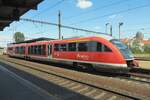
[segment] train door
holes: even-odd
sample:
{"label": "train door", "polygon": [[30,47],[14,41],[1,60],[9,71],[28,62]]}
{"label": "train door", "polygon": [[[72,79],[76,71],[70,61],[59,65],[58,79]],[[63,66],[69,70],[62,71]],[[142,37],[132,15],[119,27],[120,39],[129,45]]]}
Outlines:
{"label": "train door", "polygon": [[52,45],[50,44],[48,44],[48,56],[51,60],[52,54]]}

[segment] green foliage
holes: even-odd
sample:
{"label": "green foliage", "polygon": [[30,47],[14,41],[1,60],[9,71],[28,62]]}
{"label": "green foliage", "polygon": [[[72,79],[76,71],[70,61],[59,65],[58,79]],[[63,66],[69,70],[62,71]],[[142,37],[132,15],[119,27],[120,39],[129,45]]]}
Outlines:
{"label": "green foliage", "polygon": [[0,47],[0,49],[5,49],[2,47]]}
{"label": "green foliage", "polygon": [[133,47],[129,48],[131,49],[132,53],[137,54],[141,54],[142,52],[139,48]]}
{"label": "green foliage", "polygon": [[144,45],[144,52],[150,54],[150,45],[146,44],[148,45]]}
{"label": "green foliage", "polygon": [[144,45],[143,49],[145,50],[143,51],[142,51],[137,47],[132,47],[130,48],[133,53],[136,54],[150,54],[150,45],[146,44],[148,45]]}
{"label": "green foliage", "polygon": [[25,40],[25,38],[24,34],[20,32],[16,32],[13,37],[15,40],[15,42],[21,42]]}

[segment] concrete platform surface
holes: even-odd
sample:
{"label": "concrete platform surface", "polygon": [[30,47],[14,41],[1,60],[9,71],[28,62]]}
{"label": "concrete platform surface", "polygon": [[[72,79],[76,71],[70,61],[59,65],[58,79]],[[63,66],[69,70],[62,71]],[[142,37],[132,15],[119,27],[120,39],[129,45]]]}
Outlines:
{"label": "concrete platform surface", "polygon": [[22,78],[18,76],[14,73],[5,68],[1,65],[0,66],[0,100],[53,100],[57,98],[55,98],[51,95],[47,93],[47,92],[33,84],[26,80],[25,80]]}
{"label": "concrete platform surface", "polygon": [[139,65],[141,68],[150,69],[150,61],[144,61],[139,60],[138,59]]}

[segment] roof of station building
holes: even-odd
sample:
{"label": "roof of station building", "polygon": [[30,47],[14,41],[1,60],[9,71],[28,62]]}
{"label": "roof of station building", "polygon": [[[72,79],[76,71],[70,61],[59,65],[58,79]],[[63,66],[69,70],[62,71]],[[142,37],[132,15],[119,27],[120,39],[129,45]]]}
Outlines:
{"label": "roof of station building", "polygon": [[8,26],[10,26],[8,25],[14,21],[19,21],[20,16],[21,16],[27,12],[28,11],[32,9],[36,9],[35,10],[37,9],[37,5],[44,0],[0,0],[0,31],[3,31],[4,28]]}

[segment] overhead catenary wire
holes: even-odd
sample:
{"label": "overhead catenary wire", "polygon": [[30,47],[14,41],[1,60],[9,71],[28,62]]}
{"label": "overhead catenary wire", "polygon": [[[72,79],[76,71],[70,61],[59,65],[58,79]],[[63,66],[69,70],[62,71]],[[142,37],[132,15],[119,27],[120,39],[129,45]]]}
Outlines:
{"label": "overhead catenary wire", "polygon": [[35,14],[37,15],[35,15],[31,17],[35,17],[39,16],[44,13],[51,10],[52,9],[64,2],[66,0],[59,0],[59,1],[54,4],[55,5],[49,6],[44,9],[39,13]]}
{"label": "overhead catenary wire", "polygon": [[[39,13],[37,13],[29,18],[33,18],[37,17],[46,12],[49,11],[59,5],[63,3],[65,0],[61,0],[57,1],[54,5],[50,6],[49,6],[44,9]],[[24,25],[24,23],[23,23],[19,25]],[[6,21],[9,22],[9,21],[10,20]],[[0,21],[1,21],[1,20],[0,19]]]}
{"label": "overhead catenary wire", "polygon": [[[92,33],[101,34],[103,34],[110,35],[105,33],[93,31],[87,29],[77,28],[69,26],[61,25],[62,28],[70,29],[75,30],[87,32]],[[44,24],[49,25],[58,26],[59,24],[48,22],[36,20],[25,18],[20,18],[20,20],[30,22]]]}
{"label": "overhead catenary wire", "polygon": [[87,23],[87,22],[96,20],[100,18],[111,16],[111,15],[123,13],[131,11],[142,8],[149,7],[150,5],[150,4],[146,4],[144,5],[135,7],[123,10],[115,12],[114,12],[100,16],[95,17],[83,20],[80,21],[76,23],[71,23],[71,25],[74,24],[83,23]]}
{"label": "overhead catenary wire", "polygon": [[[124,32],[129,31],[139,31],[142,30],[140,31],[145,30],[149,30],[150,28],[150,27],[140,27],[142,28],[137,28],[127,29],[123,30]],[[149,32],[149,34],[150,34],[150,33]]]}
{"label": "overhead catenary wire", "polygon": [[104,9],[104,8],[117,5],[128,1],[130,0],[122,0],[124,1],[120,0],[119,1],[110,3],[111,4],[103,5],[103,6],[92,9],[89,11],[82,12],[77,15],[69,16],[71,17],[67,17],[63,20],[67,19],[65,20],[70,20],[70,19],[78,17],[84,15],[95,12],[95,11]]}

